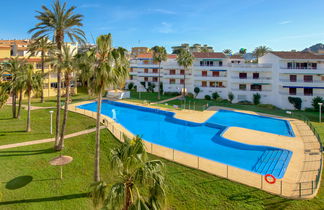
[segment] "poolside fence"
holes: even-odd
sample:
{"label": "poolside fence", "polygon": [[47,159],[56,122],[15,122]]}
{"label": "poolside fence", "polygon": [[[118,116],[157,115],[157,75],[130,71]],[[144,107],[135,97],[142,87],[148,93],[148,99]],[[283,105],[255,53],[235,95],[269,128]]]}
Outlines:
{"label": "poolside fence", "polygon": [[[314,197],[316,195],[319,185],[321,177],[320,170],[316,179],[309,182],[298,182],[292,183],[278,179],[274,184],[270,184],[265,181],[265,177],[263,175],[255,173],[235,167],[201,157],[183,152],[170,148],[159,145],[143,140],[147,151],[149,153],[186,166],[204,171],[211,174],[253,187],[275,194],[285,197],[299,199],[305,199]],[[125,137],[132,138],[135,136],[120,125],[110,118],[106,116],[101,115],[101,121],[116,138],[122,142],[124,141]],[[96,119],[96,112],[89,111],[84,109],[80,109],[75,106],[71,111],[77,112]],[[320,162],[322,168],[322,158]]]}

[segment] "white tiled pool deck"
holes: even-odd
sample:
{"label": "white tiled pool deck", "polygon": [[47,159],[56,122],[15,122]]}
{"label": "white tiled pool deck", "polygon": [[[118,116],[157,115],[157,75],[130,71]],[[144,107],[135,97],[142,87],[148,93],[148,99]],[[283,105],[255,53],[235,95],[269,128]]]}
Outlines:
{"label": "white tiled pool deck", "polygon": [[[314,197],[318,191],[319,183],[316,187],[314,183],[321,165],[321,160],[320,145],[307,124],[300,120],[240,110],[234,110],[235,111],[258,115],[268,116],[283,119],[289,121],[296,137],[291,137],[273,134],[259,131],[236,127],[229,127],[223,135],[226,138],[248,144],[270,146],[289,150],[293,152],[289,165],[283,178],[277,180],[275,184],[269,184],[265,182],[262,175],[230,166],[182,152],[147,142],[145,142],[148,152],[167,159],[195,168],[205,171],[209,173],[251,186],[285,197],[307,199]],[[176,118],[194,122],[203,123],[213,115],[220,109],[224,109],[233,110],[228,108],[220,107],[210,107],[205,111],[181,110],[177,110],[142,104],[123,100],[118,102],[120,102],[159,109],[174,112]],[[129,132],[121,125],[113,122],[109,117],[102,115],[102,119],[106,119],[106,122],[112,122],[114,123],[107,123],[108,129],[113,132],[118,139],[122,140],[122,136],[120,133],[124,133],[129,137],[136,135]],[[94,101],[87,101],[80,103],[68,105],[70,110],[95,118],[94,112],[75,108],[77,106],[89,103]],[[115,132],[119,130],[119,134]]]}

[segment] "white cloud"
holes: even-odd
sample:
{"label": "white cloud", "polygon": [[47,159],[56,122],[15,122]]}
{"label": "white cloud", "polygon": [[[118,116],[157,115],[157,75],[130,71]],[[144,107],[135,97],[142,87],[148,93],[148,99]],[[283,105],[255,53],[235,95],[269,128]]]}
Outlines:
{"label": "white cloud", "polygon": [[174,15],[177,13],[174,11],[163,9],[148,9],[149,12],[156,13],[166,14],[170,15]]}
{"label": "white cloud", "polygon": [[166,22],[162,22],[160,26],[155,29],[160,33],[169,34],[169,33],[173,33],[174,31],[173,26],[172,28],[172,24]]}
{"label": "white cloud", "polygon": [[280,25],[284,25],[292,23],[292,21],[288,20],[283,21],[279,22]]}

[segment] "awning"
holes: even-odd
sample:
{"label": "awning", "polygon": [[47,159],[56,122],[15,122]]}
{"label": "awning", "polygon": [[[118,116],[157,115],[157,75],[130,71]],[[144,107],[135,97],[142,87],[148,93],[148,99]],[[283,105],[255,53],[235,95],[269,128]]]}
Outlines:
{"label": "awning", "polygon": [[250,85],[271,85],[271,83],[253,83]]}
{"label": "awning", "polygon": [[210,70],[208,71],[219,72],[223,72],[228,70]]}
{"label": "awning", "polygon": [[3,74],[3,76],[11,76],[11,74]]}
{"label": "awning", "polygon": [[283,86],[283,88],[298,88],[313,89],[324,89],[324,87],[314,87],[300,86]]}
{"label": "awning", "polygon": [[[160,67],[148,67],[144,66],[146,67],[129,67],[132,68],[136,68],[149,69],[160,69],[158,68]],[[161,69],[162,69],[162,67],[160,68]]]}

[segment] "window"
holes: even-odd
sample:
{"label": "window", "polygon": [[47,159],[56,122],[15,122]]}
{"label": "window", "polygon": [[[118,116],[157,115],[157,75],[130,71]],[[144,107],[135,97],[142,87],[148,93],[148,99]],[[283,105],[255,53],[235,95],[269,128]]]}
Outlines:
{"label": "window", "polygon": [[313,76],[311,75],[304,75],[304,82],[313,82]]}
{"label": "window", "polygon": [[321,76],[321,80],[324,81],[324,76]]}
{"label": "window", "polygon": [[207,82],[206,81],[202,81],[202,87],[207,87]]}
{"label": "window", "polygon": [[204,62],[202,61],[200,61],[200,66],[204,66]]}
{"label": "window", "polygon": [[291,62],[288,62],[287,65],[287,69],[292,69],[293,66]]}
{"label": "window", "polygon": [[180,84],[184,84],[184,79],[180,79]]}
{"label": "window", "polygon": [[175,75],[176,73],[177,72],[173,69],[171,70],[170,71],[170,75]]}
{"label": "window", "polygon": [[216,87],[215,82],[210,82],[210,86],[209,84],[210,87],[215,87],[215,85]]}
{"label": "window", "polygon": [[290,82],[296,82],[297,80],[297,75],[290,75]]}
{"label": "window", "polygon": [[184,75],[185,74],[185,70],[180,70],[180,75]]}
{"label": "window", "polygon": [[133,72],[133,68],[130,68],[130,72]]}
{"label": "window", "polygon": [[246,84],[239,84],[239,90],[246,90]]}
{"label": "window", "polygon": [[153,82],[158,82],[158,77],[153,77]]}
{"label": "window", "polygon": [[317,69],[317,63],[312,63],[311,67],[313,68],[311,69]]}
{"label": "window", "polygon": [[262,91],[262,85],[256,84],[252,84],[251,87],[251,91]]}
{"label": "window", "polygon": [[212,74],[213,77],[219,77],[220,73],[221,72],[213,71]]}
{"label": "window", "polygon": [[253,79],[259,79],[259,73],[253,73]]}
{"label": "window", "polygon": [[304,88],[304,95],[307,96],[312,96],[313,94],[313,88]]}
{"label": "window", "polygon": [[53,82],[55,83],[51,83],[51,88],[57,88],[57,82]]}
{"label": "window", "polygon": [[145,68],[144,71],[144,73],[148,73],[148,69]]}
{"label": "window", "polygon": [[130,75],[130,80],[133,80],[133,75]]}
{"label": "window", "polygon": [[216,82],[216,87],[224,87],[223,82]]}
{"label": "window", "polygon": [[296,95],[297,91],[297,89],[295,88],[289,88],[289,95]]}
{"label": "window", "polygon": [[222,66],[223,64],[223,62],[221,61],[219,61],[219,66]]}
{"label": "window", "polygon": [[247,73],[239,73],[239,78],[242,79],[246,79],[247,77]]}
{"label": "window", "polygon": [[202,71],[202,75],[203,77],[207,77],[207,71]]}
{"label": "window", "polygon": [[147,82],[148,81],[148,77],[144,77],[144,81]]}
{"label": "window", "polygon": [[171,84],[175,84],[175,79],[170,79],[169,82]]}
{"label": "window", "polygon": [[158,73],[158,69],[153,69],[153,73]]}
{"label": "window", "polygon": [[210,66],[214,66],[214,65],[213,61],[210,61]]}

